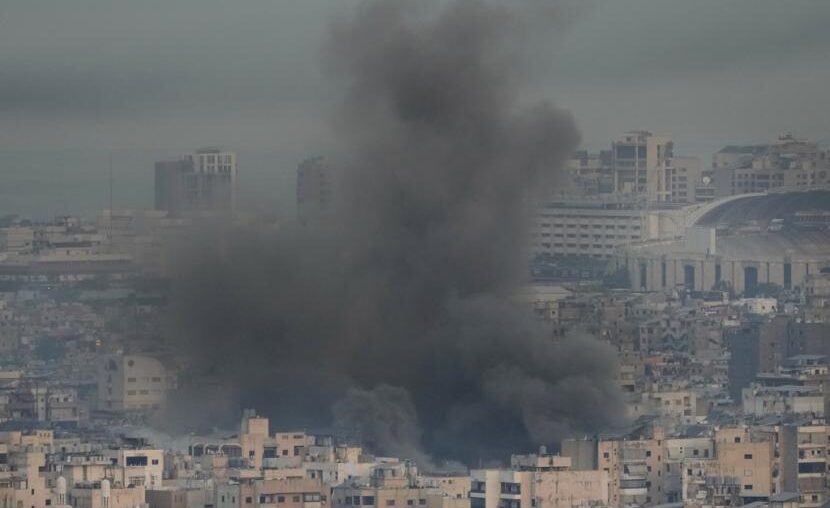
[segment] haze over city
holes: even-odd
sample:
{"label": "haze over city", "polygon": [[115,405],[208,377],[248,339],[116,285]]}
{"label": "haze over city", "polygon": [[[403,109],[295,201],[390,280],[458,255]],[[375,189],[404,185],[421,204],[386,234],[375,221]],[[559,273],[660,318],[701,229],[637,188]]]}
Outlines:
{"label": "haze over city", "polygon": [[[45,6],[37,2],[7,1],[3,9],[0,54],[5,76],[0,95],[0,146],[5,160],[0,176],[0,212],[47,216],[65,212],[92,215],[107,205],[107,159],[113,154],[116,197],[123,207],[148,206],[152,200],[152,173],[145,169],[156,160],[178,155],[194,146],[220,144],[238,151],[247,166],[239,187],[253,206],[290,216],[293,210],[293,173],[298,159],[330,152],[329,112],[337,101],[339,83],[328,74],[321,52],[329,22],[360,1],[251,1],[242,6],[222,2],[181,0],[160,6],[157,2],[118,3],[95,1]],[[573,112],[587,148],[599,150],[626,129],[647,128],[683,139],[683,154],[707,158],[725,143],[765,143],[787,130],[821,141],[830,141],[830,128],[823,84],[830,78],[830,36],[822,26],[830,11],[826,2],[799,2],[796,9],[781,1],[594,0],[587,2],[562,2],[564,13],[546,43],[537,47],[536,70],[525,85],[533,95],[544,97]]]}
{"label": "haze over city", "polygon": [[0,379],[0,507],[119,508],[636,508],[815,508],[830,505],[830,109],[824,88],[830,69],[829,4],[815,2],[638,0],[380,0],[223,2],[180,0],[171,2],[12,3],[0,11]]}

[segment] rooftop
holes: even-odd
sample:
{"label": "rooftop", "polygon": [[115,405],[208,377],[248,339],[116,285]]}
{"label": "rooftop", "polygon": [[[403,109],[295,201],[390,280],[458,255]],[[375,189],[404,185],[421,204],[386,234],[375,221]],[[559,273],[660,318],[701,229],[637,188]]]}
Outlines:
{"label": "rooftop", "polygon": [[780,218],[801,211],[830,211],[830,190],[813,190],[811,191],[775,192],[762,195],[755,195],[729,200],[715,207],[707,212],[695,223],[699,226],[737,225],[753,221],[766,223],[775,218]]}

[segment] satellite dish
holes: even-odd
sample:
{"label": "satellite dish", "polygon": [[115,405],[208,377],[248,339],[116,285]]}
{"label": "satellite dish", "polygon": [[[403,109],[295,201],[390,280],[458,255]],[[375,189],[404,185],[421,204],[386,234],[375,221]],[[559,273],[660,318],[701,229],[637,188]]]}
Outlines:
{"label": "satellite dish", "polygon": [[711,183],[711,177],[707,176],[703,176],[702,181],[704,185],[707,185]]}

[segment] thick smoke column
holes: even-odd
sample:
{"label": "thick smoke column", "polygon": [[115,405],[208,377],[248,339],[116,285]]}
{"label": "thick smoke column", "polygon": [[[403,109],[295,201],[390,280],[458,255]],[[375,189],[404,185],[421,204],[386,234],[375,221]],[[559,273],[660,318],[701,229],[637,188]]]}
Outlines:
{"label": "thick smoke column", "polygon": [[[343,151],[339,210],[329,229],[281,231],[277,234],[232,231],[184,263],[173,298],[181,341],[196,368],[214,379],[241,404],[255,405],[282,425],[324,426],[331,422],[360,436],[374,451],[429,460],[427,455],[472,461],[555,440],[571,432],[593,431],[615,420],[620,406],[614,382],[613,353],[588,337],[551,338],[550,330],[508,299],[522,281],[526,268],[524,246],[529,205],[535,191],[548,185],[579,140],[572,116],[547,104],[528,106],[519,103],[521,33],[527,25],[520,12],[474,0],[450,2],[434,12],[419,2],[380,0],[364,3],[353,18],[334,25],[329,60],[349,88],[335,123]],[[196,408],[183,404],[183,414]]]}

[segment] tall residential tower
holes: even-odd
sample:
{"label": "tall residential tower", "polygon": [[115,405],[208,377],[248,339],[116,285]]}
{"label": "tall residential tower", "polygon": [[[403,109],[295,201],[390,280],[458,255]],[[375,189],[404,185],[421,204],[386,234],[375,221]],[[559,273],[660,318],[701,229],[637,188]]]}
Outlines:
{"label": "tall residential tower", "polygon": [[237,192],[237,169],[236,154],[232,152],[225,152],[217,148],[207,148],[185,155],[180,160],[157,162],[155,166],[155,208],[173,213],[188,211],[207,211],[230,212],[236,210]]}

